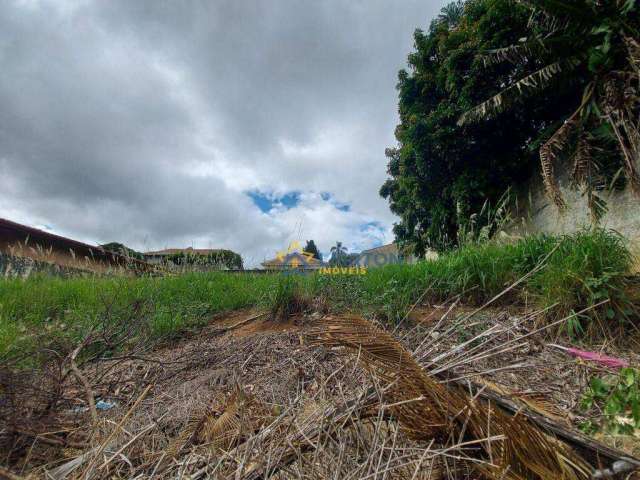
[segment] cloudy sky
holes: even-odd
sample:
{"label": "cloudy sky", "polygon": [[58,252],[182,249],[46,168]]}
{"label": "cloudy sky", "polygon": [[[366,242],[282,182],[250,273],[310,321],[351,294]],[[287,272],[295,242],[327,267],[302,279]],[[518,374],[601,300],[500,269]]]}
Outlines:
{"label": "cloudy sky", "polygon": [[140,250],[187,246],[232,248],[242,254],[247,264],[257,264],[294,240],[314,239],[324,253],[338,240],[354,251],[391,241],[394,218],[378,191],[386,175],[385,147],[394,145],[393,131],[397,122],[396,72],[405,65],[415,27],[426,28],[445,2],[438,0],[342,0],[80,1],[8,0],[0,1],[0,216],[95,244],[118,241]]}

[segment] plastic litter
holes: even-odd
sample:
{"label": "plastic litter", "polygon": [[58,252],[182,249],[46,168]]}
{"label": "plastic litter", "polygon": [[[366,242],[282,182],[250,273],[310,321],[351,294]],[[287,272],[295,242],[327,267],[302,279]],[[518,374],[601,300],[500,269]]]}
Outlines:
{"label": "plastic litter", "polygon": [[561,346],[556,344],[547,344],[547,345],[561,350],[572,356],[586,360],[595,362],[607,367],[616,369],[629,367],[629,362],[623,359],[609,356],[598,353],[599,352],[586,351],[574,348]]}
{"label": "plastic litter", "polygon": [[116,403],[102,400],[99,400],[96,404],[96,409],[105,411],[110,409],[116,406]]}

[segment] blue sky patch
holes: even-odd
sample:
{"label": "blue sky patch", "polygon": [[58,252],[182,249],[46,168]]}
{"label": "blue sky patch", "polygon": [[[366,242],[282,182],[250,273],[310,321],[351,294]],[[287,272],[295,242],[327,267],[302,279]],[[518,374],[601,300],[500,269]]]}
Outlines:
{"label": "blue sky patch", "polygon": [[289,209],[293,208],[299,204],[300,200],[300,192],[296,191],[287,192],[283,195],[276,195],[272,192],[264,192],[257,190],[246,192],[246,193],[253,201],[254,204],[264,213],[269,213],[273,208],[282,207]]}
{"label": "blue sky patch", "polygon": [[343,212],[350,212],[351,208],[350,204],[337,201],[333,195],[329,192],[321,192],[320,195],[323,201],[330,203],[337,209]]}
{"label": "blue sky patch", "polygon": [[367,222],[360,225],[359,228],[360,232],[363,232],[372,230],[376,230],[382,232],[384,231],[384,227],[381,222],[377,221],[370,221],[372,222]]}

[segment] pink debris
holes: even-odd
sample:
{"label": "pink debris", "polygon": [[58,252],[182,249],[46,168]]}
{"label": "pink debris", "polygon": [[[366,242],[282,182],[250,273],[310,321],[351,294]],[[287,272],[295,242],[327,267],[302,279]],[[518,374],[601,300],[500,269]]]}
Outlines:
{"label": "pink debris", "polygon": [[581,350],[579,349],[566,347],[554,344],[548,344],[548,346],[554,347],[560,349],[573,356],[584,360],[593,361],[607,367],[616,369],[629,367],[629,362],[623,359],[608,356],[595,352]]}

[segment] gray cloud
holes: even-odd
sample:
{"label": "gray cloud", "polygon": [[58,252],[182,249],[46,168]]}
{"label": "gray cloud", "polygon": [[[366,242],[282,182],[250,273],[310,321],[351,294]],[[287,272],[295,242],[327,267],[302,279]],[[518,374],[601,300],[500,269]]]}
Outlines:
{"label": "gray cloud", "polygon": [[[377,192],[385,176],[384,148],[392,144],[396,115],[396,76],[410,50],[414,28],[425,27],[444,2],[356,0],[244,2],[234,1],[201,2],[108,1],[60,2],[31,0],[3,2],[0,6],[0,168],[0,215],[27,223],[52,225],[56,231],[93,242],[117,240],[141,249],[190,244],[231,247],[258,261],[295,235],[316,239],[324,250],[336,239],[358,248],[381,239],[366,235],[358,225],[379,221],[387,239],[393,218]],[[299,205],[287,211],[262,214],[245,194],[246,190],[298,191],[306,195]],[[348,212],[339,211],[322,200],[318,192],[331,192],[338,201],[351,204]]]}

